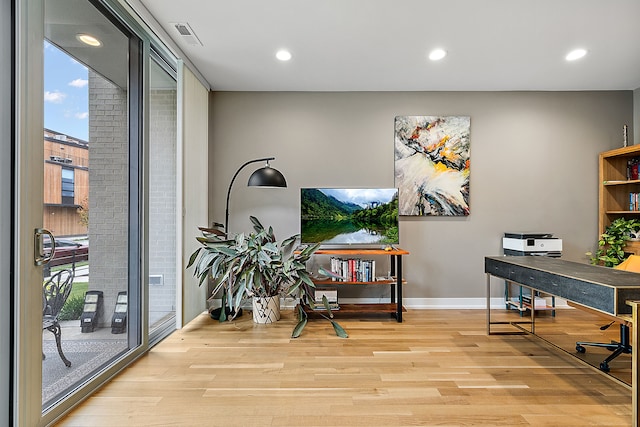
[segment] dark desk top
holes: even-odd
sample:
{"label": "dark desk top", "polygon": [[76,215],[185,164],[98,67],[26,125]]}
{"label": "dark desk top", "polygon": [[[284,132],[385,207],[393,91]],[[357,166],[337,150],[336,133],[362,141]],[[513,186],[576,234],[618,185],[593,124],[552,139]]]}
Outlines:
{"label": "dark desk top", "polygon": [[640,274],[611,268],[576,262],[568,261],[557,258],[538,256],[496,256],[485,258],[497,261],[537,270],[569,278],[591,283],[618,288],[640,288]]}
{"label": "dark desk top", "polygon": [[562,260],[557,258],[538,256],[498,256],[494,257],[485,257],[485,273],[517,283],[548,294],[557,296],[599,311],[616,316],[622,314],[629,314],[632,308],[625,303],[629,300],[640,300],[640,274],[611,268]]}

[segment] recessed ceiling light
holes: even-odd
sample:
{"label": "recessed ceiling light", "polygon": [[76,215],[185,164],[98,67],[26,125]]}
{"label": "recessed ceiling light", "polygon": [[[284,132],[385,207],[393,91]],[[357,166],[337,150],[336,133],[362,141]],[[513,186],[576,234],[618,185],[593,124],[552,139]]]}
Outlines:
{"label": "recessed ceiling light", "polygon": [[93,47],[98,47],[102,45],[101,41],[95,37],[88,34],[81,34],[76,34],[76,38],[83,43]]}
{"label": "recessed ceiling light", "polygon": [[583,57],[587,54],[587,50],[583,49],[575,49],[568,53],[565,58],[568,61],[573,61],[579,59]]}
{"label": "recessed ceiling light", "polygon": [[291,59],[292,57],[291,53],[287,50],[281,49],[283,50],[279,50],[276,54],[276,58],[281,61],[287,61]]}
{"label": "recessed ceiling light", "polygon": [[443,59],[447,54],[446,50],[440,49],[433,49],[429,54],[429,59],[433,61],[437,61]]}

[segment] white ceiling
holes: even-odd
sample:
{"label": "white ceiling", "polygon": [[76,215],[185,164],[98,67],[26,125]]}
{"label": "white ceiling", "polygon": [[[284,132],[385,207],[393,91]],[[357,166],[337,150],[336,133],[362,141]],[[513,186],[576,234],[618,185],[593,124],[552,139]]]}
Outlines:
{"label": "white ceiling", "polygon": [[[140,0],[216,91],[420,91],[587,90],[627,90],[640,88],[640,0],[282,0]],[[172,23],[188,23],[204,46],[191,46],[182,41]],[[588,56],[574,62],[566,62],[564,56],[577,46],[588,49]],[[435,46],[448,50],[448,56],[440,62],[431,62],[426,56]],[[289,62],[279,62],[274,55],[279,48],[288,48],[294,56]]]}

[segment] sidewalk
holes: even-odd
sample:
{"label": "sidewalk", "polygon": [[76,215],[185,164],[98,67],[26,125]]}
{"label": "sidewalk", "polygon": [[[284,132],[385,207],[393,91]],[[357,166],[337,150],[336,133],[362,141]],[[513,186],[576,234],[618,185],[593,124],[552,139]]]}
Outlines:
{"label": "sidewalk", "polygon": [[62,348],[66,357],[72,364],[67,368],[59,357],[53,333],[43,329],[43,353],[45,357],[42,363],[43,371],[43,381],[42,396],[45,406],[50,402],[54,402],[61,396],[72,390],[120,354],[128,349],[127,334],[111,334],[111,327],[97,328],[91,333],[82,333],[79,320],[60,322],[62,327],[61,338]]}

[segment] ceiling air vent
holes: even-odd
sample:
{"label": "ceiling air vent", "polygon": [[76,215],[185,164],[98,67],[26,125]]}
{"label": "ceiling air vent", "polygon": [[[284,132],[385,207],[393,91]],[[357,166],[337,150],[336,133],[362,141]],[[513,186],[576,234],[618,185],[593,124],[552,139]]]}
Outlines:
{"label": "ceiling air vent", "polygon": [[191,28],[188,23],[172,23],[172,24],[178,33],[181,39],[185,41],[187,44],[195,46],[196,45],[202,45],[202,44]]}

